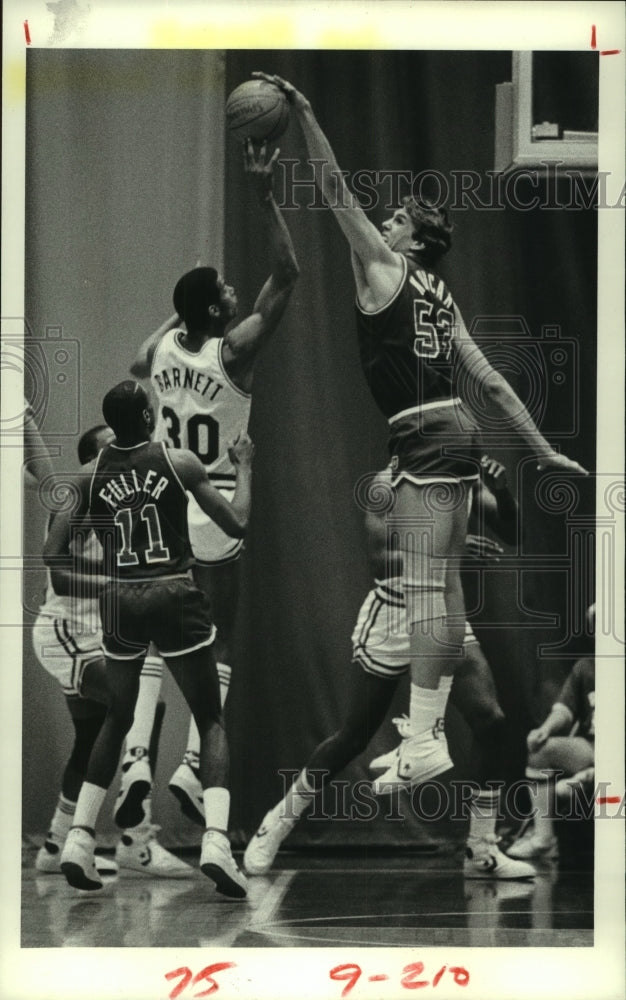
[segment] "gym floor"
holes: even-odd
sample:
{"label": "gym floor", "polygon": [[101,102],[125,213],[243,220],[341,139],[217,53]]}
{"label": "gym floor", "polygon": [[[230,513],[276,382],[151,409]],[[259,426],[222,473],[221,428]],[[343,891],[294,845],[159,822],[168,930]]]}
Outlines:
{"label": "gym floor", "polygon": [[248,900],[233,902],[215,893],[212,883],[200,873],[196,854],[185,854],[185,859],[197,867],[191,879],[168,880],[126,873],[107,881],[104,890],[93,895],[70,888],[62,875],[39,875],[34,868],[36,848],[29,844],[23,850],[21,945],[25,948],[100,947],[126,948],[185,947],[330,947],[349,944],[361,947],[405,947],[447,945],[485,947],[584,947],[593,945],[594,883],[592,864],[570,859],[537,864],[537,878],[528,882],[467,880],[462,875],[462,853],[457,846],[444,846],[435,854],[384,851],[281,853],[270,875],[250,879]]}

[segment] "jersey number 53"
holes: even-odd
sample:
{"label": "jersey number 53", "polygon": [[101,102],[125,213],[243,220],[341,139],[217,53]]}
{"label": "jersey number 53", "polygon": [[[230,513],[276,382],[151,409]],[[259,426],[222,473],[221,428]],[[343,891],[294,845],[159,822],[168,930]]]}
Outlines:
{"label": "jersey number 53", "polygon": [[452,328],[454,317],[450,311],[442,306],[437,307],[437,303],[428,301],[424,299],[414,299],[414,327],[415,331],[414,352],[418,357],[434,360],[442,355],[445,361],[449,361],[451,352]]}

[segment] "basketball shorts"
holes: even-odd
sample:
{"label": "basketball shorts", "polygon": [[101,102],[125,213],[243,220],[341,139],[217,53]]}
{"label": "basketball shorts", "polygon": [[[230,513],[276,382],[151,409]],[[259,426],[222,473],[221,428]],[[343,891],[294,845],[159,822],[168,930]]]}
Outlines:
{"label": "basketball shorts", "polygon": [[[359,612],[352,638],[352,660],[368,672],[387,679],[398,678],[409,671],[409,635],[407,631],[406,607],[400,580],[380,581],[368,594]],[[477,641],[470,624],[466,621],[464,646]]]}
{"label": "basketball shorts", "polygon": [[50,617],[38,615],[32,633],[32,639],[35,655],[44,669],[56,679],[67,697],[82,697],[82,681],[84,670],[89,663],[103,657],[102,634],[100,630],[79,632],[68,619]]}
{"label": "basketball shorts", "polygon": [[124,581],[110,581],[100,595],[100,608],[103,627],[103,644],[107,657],[118,660],[131,660],[144,657],[152,641],[162,657],[173,657],[190,653],[212,644],[215,638],[215,628],[211,619],[208,599],[193,583],[189,575],[179,575],[152,580]]}
{"label": "basketball shorts", "polygon": [[[191,545],[195,560],[200,564],[217,565],[232,561],[238,558],[243,548],[244,542],[243,538],[234,538],[227,535],[204,513],[192,496],[188,494],[189,498],[188,511],[188,526]],[[219,487],[220,493],[231,503],[234,493],[234,487]]]}
{"label": "basketball shorts", "polygon": [[389,420],[390,429],[389,448],[394,484],[403,479],[409,479],[419,485],[442,481],[455,482],[478,479],[482,450],[477,426],[462,406],[460,399],[423,404],[397,414]]}

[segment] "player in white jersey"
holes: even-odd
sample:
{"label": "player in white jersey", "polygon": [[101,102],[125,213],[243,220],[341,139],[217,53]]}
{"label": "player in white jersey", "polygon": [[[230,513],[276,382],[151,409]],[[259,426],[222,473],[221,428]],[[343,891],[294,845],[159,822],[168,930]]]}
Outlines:
{"label": "player in white jersey", "polygon": [[[361,608],[352,638],[353,661],[360,669],[354,672],[343,724],[337,732],[319,744],[283,799],[267,815],[246,849],[243,863],[249,875],[262,875],[269,870],[280,844],[326,783],[363,751],[386,716],[399,679],[409,671],[410,651],[406,625],[406,601],[402,585],[402,556],[394,539],[398,532],[390,511],[393,501],[390,469],[373,479],[365,498],[366,518],[371,565],[377,582]],[[464,717],[474,735],[475,751],[471,769],[474,786],[470,804],[470,824],[464,864],[465,878],[511,880],[532,878],[536,872],[531,865],[508,858],[498,850],[495,829],[499,803],[499,785],[503,784],[505,721],[489,666],[469,624],[465,624],[464,660],[450,680],[450,700]],[[515,541],[518,506],[507,488],[503,467],[485,456],[481,462],[483,481],[473,488],[472,527],[482,536],[483,524],[509,544]],[[388,770],[372,784],[374,792],[384,793],[391,779],[398,780],[399,748],[370,763],[372,770]],[[502,551],[490,538],[468,535],[470,553],[484,557]],[[410,719],[395,720],[404,742],[412,737]],[[444,739],[443,727],[437,728],[432,738]]]}
{"label": "player in white jersey", "polygon": [[[56,587],[68,593],[56,594],[49,571],[45,599],[41,606],[32,633],[33,648],[40,664],[60,683],[74,727],[74,743],[63,774],[61,790],[45,841],[36,856],[35,867],[42,874],[59,874],[61,852],[71,825],[90,754],[105,717],[108,698],[100,616],[97,597],[85,590],[82,594],[75,586],[71,577],[67,576],[62,583],[55,577]],[[158,828],[151,822],[150,803],[151,772],[148,762],[148,745],[154,769],[161,717],[153,708],[149,716],[149,727],[142,741],[146,746],[138,773],[144,779],[135,786],[143,801],[137,824],[125,821],[124,803],[116,803],[115,820],[124,831],[116,849],[116,861],[97,856],[97,869],[101,874],[116,875],[118,868],[161,877],[186,878],[193,875],[193,870],[161,846],[156,839]],[[78,443],[78,455],[82,466],[91,460],[115,437],[108,426],[100,425],[85,432]],[[160,658],[147,657],[140,680],[140,691],[144,702],[157,704],[161,676]],[[93,568],[101,564],[102,552],[94,534],[90,533],[77,557]]]}
{"label": "player in white jersey", "polygon": [[[259,352],[280,321],[298,277],[298,267],[290,235],[273,196],[273,171],[279,149],[269,158],[264,144],[256,157],[251,141],[245,144],[245,168],[257,194],[269,237],[272,272],[259,293],[250,316],[231,326],[237,315],[237,298],[234,290],[214,268],[199,266],[182,276],[176,285],[173,298],[176,314],[142,343],[130,372],[137,378],[150,378],[158,403],[155,440],[164,440],[173,448],[188,448],[201,459],[213,484],[229,498],[233,497],[234,473],[225,444],[248,426],[255,361]],[[238,558],[243,542],[229,537],[213,524],[190,498],[188,519],[190,538],[196,563],[193,571],[197,585],[208,595],[217,632],[215,647],[223,706],[227,692],[231,667],[233,630],[239,590]],[[192,717],[184,760],[172,777],[170,787],[187,816],[204,827],[201,787],[198,778],[199,735]],[[133,770],[131,766],[127,780],[132,780]]]}

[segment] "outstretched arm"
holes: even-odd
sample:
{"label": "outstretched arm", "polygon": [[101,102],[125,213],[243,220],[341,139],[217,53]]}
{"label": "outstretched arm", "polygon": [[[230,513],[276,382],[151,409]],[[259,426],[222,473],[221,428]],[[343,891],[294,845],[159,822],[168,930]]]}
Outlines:
{"label": "outstretched arm", "polygon": [[216,488],[209,482],[205,468],[199,460],[192,452],[185,450],[171,450],[168,455],[185,489],[192,493],[202,510],[229,536],[238,538],[246,536],[251,506],[251,483],[252,461],[254,446],[246,433],[239,435],[228,450],[229,456],[235,468],[236,476],[236,484],[232,502],[228,502]]}
{"label": "outstretched arm", "polygon": [[163,323],[157,330],[144,340],[139,348],[135,359],[130,367],[130,372],[135,378],[139,379],[148,378],[151,373],[152,360],[159,343],[167,332],[180,324],[180,319],[176,313]]}
{"label": "outstretched arm", "polygon": [[534,453],[538,461],[538,469],[553,468],[586,474],[586,470],[578,463],[555,451],[541,433],[529,413],[505,378],[490,365],[480,349],[470,337],[460,312],[455,304],[455,315],[457,359],[456,381],[459,394],[480,425],[484,404],[502,419],[504,428],[514,430]]}
{"label": "outstretched arm", "polygon": [[245,169],[254,187],[269,236],[272,271],[256,300],[251,315],[226,334],[223,346],[223,360],[229,372],[241,376],[250,370],[258,351],[273,332],[281,319],[299,275],[299,270],[293,245],[287,226],[273,196],[273,170],[280,150],[276,149],[270,159],[266,160],[266,144],[262,145],[256,159],[252,143],[249,139],[244,145],[244,157]]}
{"label": "outstretched arm", "polygon": [[[331,146],[320,126],[308,100],[291,84],[279,77],[257,72],[253,76],[264,79],[280,88],[286,95],[297,116],[303,131],[310,160],[313,164],[316,182],[346,237],[353,253],[353,268],[358,281],[361,277],[362,286],[367,285],[376,303],[386,304],[397,289],[403,270],[401,258],[388,247],[379,231],[368,218],[358,201],[349,189]],[[363,274],[358,273],[359,265]]]}

